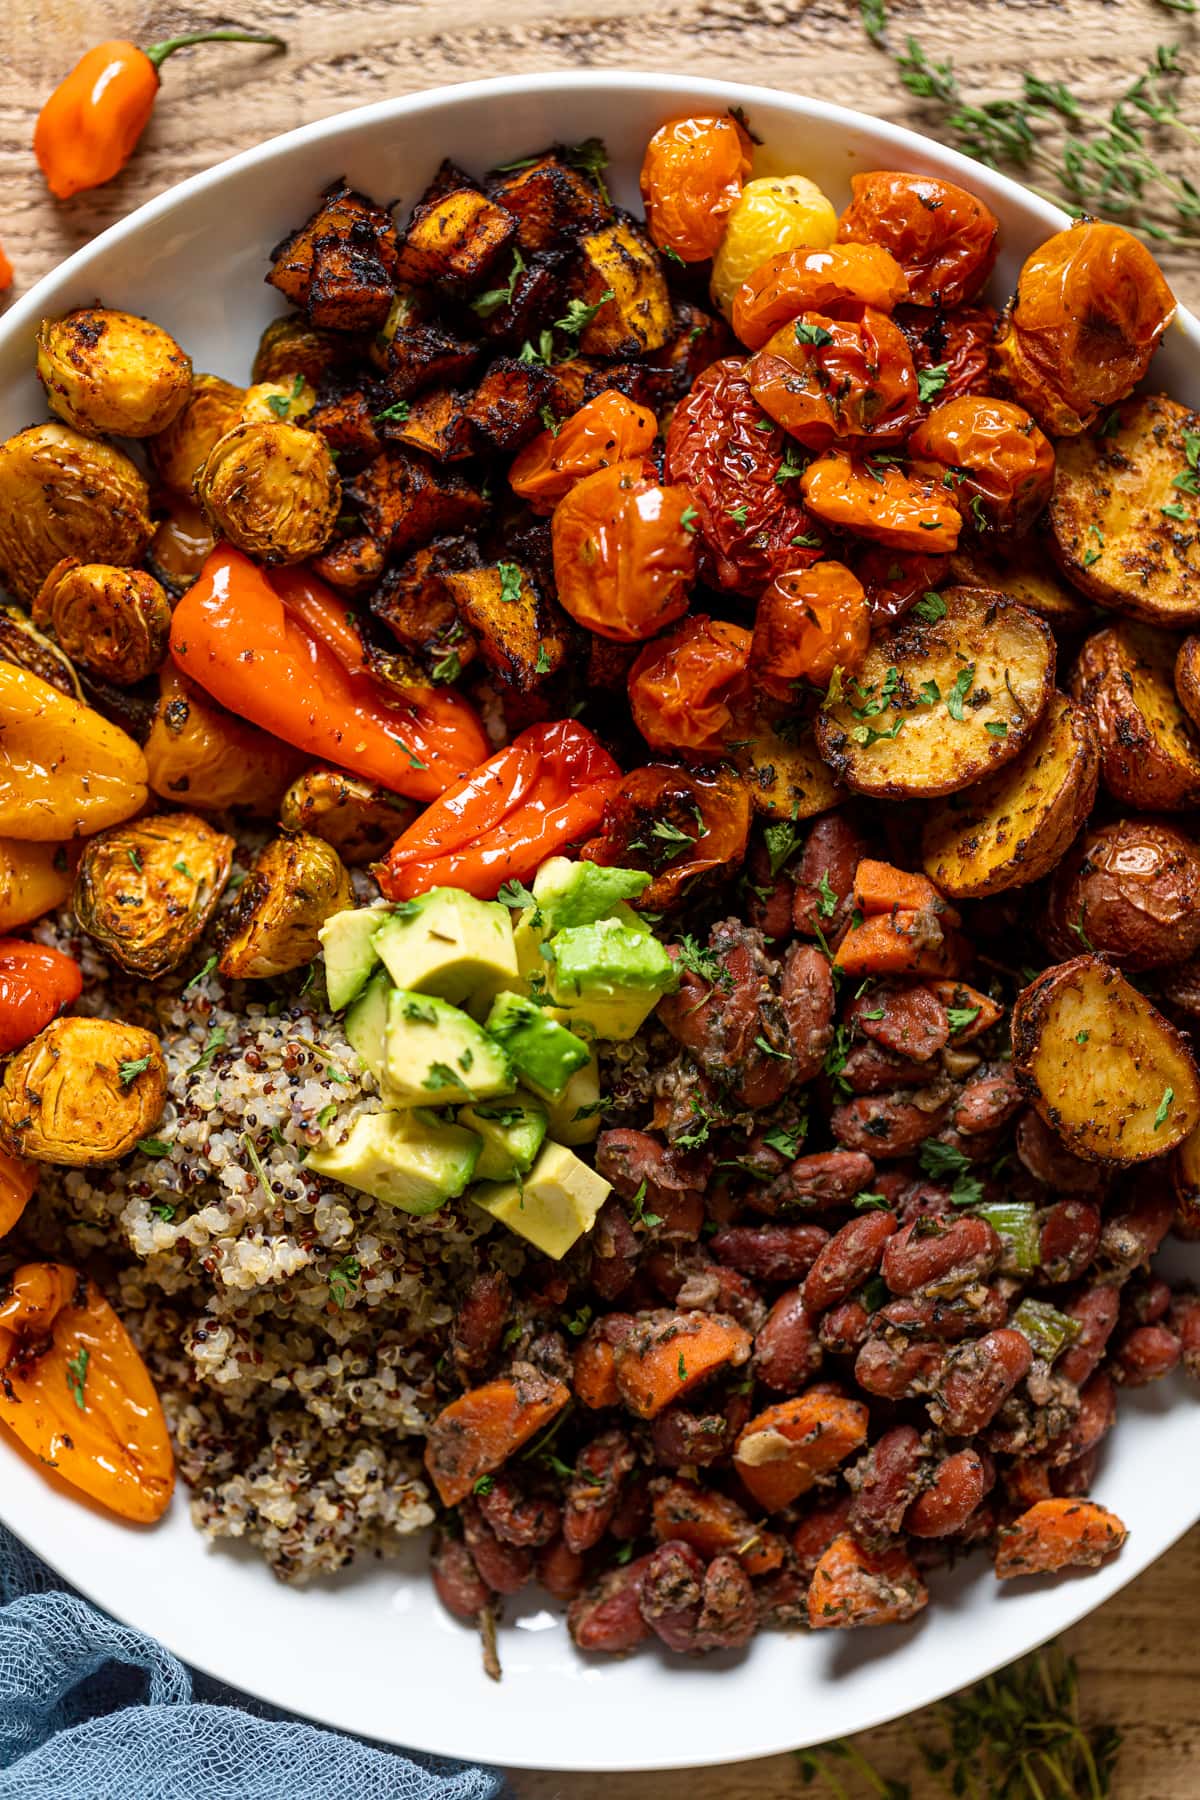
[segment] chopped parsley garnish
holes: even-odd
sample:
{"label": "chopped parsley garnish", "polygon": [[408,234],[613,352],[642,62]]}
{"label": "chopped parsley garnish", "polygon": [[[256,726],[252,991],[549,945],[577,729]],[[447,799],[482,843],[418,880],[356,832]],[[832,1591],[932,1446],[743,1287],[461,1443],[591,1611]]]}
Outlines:
{"label": "chopped parsley garnish", "polygon": [[409,1020],[436,1024],[438,1015],[433,1003],[416,996],[412,996],[405,1000],[403,1007],[403,1016]]}
{"label": "chopped parsley garnish", "polygon": [[457,680],[462,672],[461,658],[456,650],[451,650],[434,664],[431,670],[431,678],[438,683],[451,683]]}
{"label": "chopped parsley garnish", "polygon": [[775,1047],[761,1034],[757,1034],[754,1040],[756,1047],[765,1055],[780,1060],[792,1060],[791,1054]]}
{"label": "chopped parsley garnish", "polygon": [[123,1061],[119,1064],[118,1071],[120,1084],[123,1088],[128,1086],[142,1073],[149,1067],[152,1058],[148,1054],[140,1058]]}
{"label": "chopped parsley garnish", "polygon": [[1094,947],[1086,932],[1084,924],[1085,914],[1085,904],[1081,900],[1077,920],[1073,922],[1068,922],[1068,929],[1078,937],[1085,950],[1092,951]]}
{"label": "chopped parsley garnish", "polygon": [[947,1019],[951,1033],[956,1034],[964,1030],[973,1023],[979,1015],[981,1007],[947,1007]]}
{"label": "chopped parsley garnish", "polygon": [[802,1120],[792,1127],[776,1126],[763,1135],[763,1143],[789,1160],[796,1160],[806,1135],[806,1123]]}
{"label": "chopped parsley garnish", "polygon": [[677,1361],[677,1371],[678,1379],[682,1382],[687,1379],[687,1370],[684,1355],[680,1350]]}
{"label": "chopped parsley garnish", "polygon": [[946,699],[947,709],[952,719],[961,723],[964,718],[963,705],[974,681],[975,664],[966,665],[960,670]]}
{"label": "chopped parsley garnish", "polygon": [[580,1337],[585,1333],[593,1317],[593,1308],[586,1303],[581,1305],[576,1314],[570,1317],[563,1315],[561,1321],[564,1328],[571,1336]]}
{"label": "chopped parsley garnish", "polygon": [[1098,560],[1105,543],[1104,535],[1097,525],[1093,524],[1088,526],[1088,536],[1095,540],[1095,547],[1089,547],[1082,558],[1084,568],[1090,567]]}
{"label": "chopped parsley garnish", "polygon": [[610,198],[604,178],[604,172],[608,165],[608,154],[604,141],[597,137],[590,137],[578,144],[566,148],[564,155],[569,164],[592,178],[606,203]]}
{"label": "chopped parsley garnish", "polygon": [[1079,1045],[1084,1045],[1089,1041],[1090,1033],[1086,1030],[1081,1030],[1075,1034],[1075,1042]]}
{"label": "chopped parsley garnish", "polygon": [[1003,721],[986,721],[984,728],[987,733],[998,739],[1003,739],[1007,737],[1008,725]]}
{"label": "chopped parsley garnish", "polygon": [[352,1294],[359,1286],[361,1279],[361,1266],[357,1258],[351,1255],[342,1257],[330,1270],[328,1284],[331,1297],[340,1310],[344,1310]]}
{"label": "chopped parsley garnish", "polygon": [[178,858],[172,865],[174,870],[182,875],[189,880],[196,880],[195,876],[186,862],[183,858]]}
{"label": "chopped parsley garnish", "polygon": [[137,1148],[142,1154],[153,1157],[161,1157],[169,1154],[173,1147],[172,1141],[154,1137],[148,1137],[138,1141]]}
{"label": "chopped parsley garnish", "polygon": [[411,402],[405,398],[391,404],[373,415],[373,422],[377,423],[391,421],[403,422],[408,420],[411,412]]}
{"label": "chopped parsley garnish", "polygon": [[66,1365],[68,1387],[79,1410],[86,1410],[84,1392],[91,1352],[85,1347],[81,1347],[75,1356],[69,1359]]}
{"label": "chopped parsley garnish", "polygon": [[932,400],[946,385],[949,372],[949,364],[943,363],[917,372],[919,402],[923,403]]}
{"label": "chopped parsley garnish", "polygon": [[486,1495],[491,1492],[495,1485],[495,1477],[490,1474],[484,1474],[477,1478],[472,1487],[472,1493],[479,1495]]}
{"label": "chopped parsley garnish", "polygon": [[316,1125],[323,1130],[331,1123],[337,1115],[339,1105],[335,1102],[329,1102],[316,1114]]}
{"label": "chopped parsley garnish", "polygon": [[651,835],[665,842],[678,845],[694,845],[696,841],[695,837],[668,821],[655,821],[651,828]]}
{"label": "chopped parsley garnish", "polygon": [[443,1062],[436,1061],[430,1065],[426,1074],[425,1081],[427,1086],[437,1089],[448,1087],[460,1088],[462,1084],[455,1071]]}
{"label": "chopped parsley garnish", "polygon": [[764,840],[769,862],[770,873],[775,876],[782,870],[803,841],[803,833],[797,821],[786,820],[773,823],[765,827]]}
{"label": "chopped parsley garnish", "polygon": [[817,909],[820,916],[824,919],[831,919],[835,914],[839,901],[839,897],[832,888],[829,882],[827,871],[822,871],[820,880],[817,887]]}
{"label": "chopped parsley garnish", "polygon": [[742,525],[746,524],[748,517],[748,504],[744,502],[737,506],[727,509],[727,516],[737,524]]}
{"label": "chopped parsley garnish", "polygon": [[248,1131],[242,1134],[242,1142],[254,1170],[257,1181],[268,1199],[274,1203],[276,1196],[251,1135]]}
{"label": "chopped parsley garnish", "polygon": [[887,1198],[881,1194],[869,1191],[861,1191],[853,1197],[851,1204],[855,1211],[880,1210],[887,1210],[889,1205]]}
{"label": "chopped parsley garnish", "polygon": [[1155,1115],[1153,1128],[1157,1132],[1166,1121],[1175,1096],[1173,1088],[1169,1086],[1164,1089],[1161,1101]]}
{"label": "chopped parsley garnish", "polygon": [[823,327],[811,322],[804,317],[795,321],[794,334],[799,344],[823,347],[833,343],[833,334]]}
{"label": "chopped parsley garnish", "polygon": [[499,599],[502,604],[514,604],[520,600],[522,589],[522,573],[519,565],[509,562],[501,562],[496,565],[501,581]]}
{"label": "chopped parsley garnish", "polygon": [[852,729],[850,735],[853,740],[863,746],[868,748],[878,741],[897,739],[906,722],[904,718],[900,716],[888,730],[880,730],[862,723]]}
{"label": "chopped parsley garnish", "polygon": [[779,484],[802,475],[807,466],[805,462],[795,457],[789,445],[784,451],[781,465],[775,476],[775,482]]}
{"label": "chopped parsley garnish", "polygon": [[418,770],[427,769],[429,765],[420,759],[411,747],[402,739],[394,733],[388,733],[392,740],[407,756],[411,768]]}
{"label": "chopped parsley garnish", "polygon": [[136,848],[130,847],[127,852],[128,860],[136,872],[141,873],[143,865],[141,857]]}
{"label": "chopped parsley garnish", "polygon": [[601,295],[596,303],[590,305],[578,297],[570,299],[565,317],[554,321],[554,328],[566,335],[577,338],[591,323],[602,307],[615,298],[614,290],[610,286]]}
{"label": "chopped parsley garnish", "polygon": [[160,1201],[152,1204],[150,1211],[165,1223],[173,1222],[177,1210],[175,1204],[165,1201]]}
{"label": "chopped parsley garnish", "polygon": [[698,517],[698,512],[694,505],[689,504],[684,510],[680,518],[680,523],[684,531],[690,534],[694,534],[696,527],[696,521]]}
{"label": "chopped parsley garnish", "polygon": [[1174,502],[1160,507],[1160,513],[1178,522],[1186,522],[1189,517],[1188,509],[1180,502]]}
{"label": "chopped parsley garnish", "polygon": [[485,319],[490,317],[504,306],[512,302],[518,277],[525,271],[526,265],[519,247],[514,247],[510,276],[506,284],[502,287],[486,291],[471,302],[472,310],[480,317]]}
{"label": "chopped parsley garnish", "polygon": [[927,591],[920,600],[915,603],[913,610],[916,616],[929,623],[937,623],[946,616],[947,606],[941,595],[932,591]]}
{"label": "chopped parsley garnish", "polygon": [[206,960],[202,967],[197,972],[185,985],[182,991],[185,993],[205,980],[217,965],[218,957],[217,953],[212,953]]}
{"label": "chopped parsley garnish", "polygon": [[282,420],[288,418],[293,403],[301,397],[304,386],[304,376],[298,372],[294,378],[292,389],[289,395],[270,395],[267,399],[267,406],[277,419]]}
{"label": "chopped parsley garnish", "polygon": [[920,704],[931,707],[939,703],[941,699],[941,693],[937,681],[931,678],[918,689],[918,697]]}
{"label": "chopped parsley garnish", "polygon": [[496,897],[499,902],[510,908],[518,909],[533,908],[535,913],[534,924],[539,923],[539,918],[536,898],[530,889],[517,879],[513,877],[499,889]]}
{"label": "chopped parsley garnish", "polygon": [[537,674],[546,674],[552,671],[552,662],[547,648],[544,642],[539,641],[538,652],[533,671]]}

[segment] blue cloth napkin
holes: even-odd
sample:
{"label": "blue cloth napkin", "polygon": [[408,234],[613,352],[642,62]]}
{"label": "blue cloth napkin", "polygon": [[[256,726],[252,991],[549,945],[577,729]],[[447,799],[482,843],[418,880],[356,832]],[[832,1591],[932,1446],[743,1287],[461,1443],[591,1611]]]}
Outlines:
{"label": "blue cloth napkin", "polygon": [[12,1535],[0,1527],[0,1800],[403,1800],[493,1800],[502,1790],[496,1773],[440,1759],[404,1755],[304,1723],[196,1675],[153,1639],[110,1618],[68,1588]]}

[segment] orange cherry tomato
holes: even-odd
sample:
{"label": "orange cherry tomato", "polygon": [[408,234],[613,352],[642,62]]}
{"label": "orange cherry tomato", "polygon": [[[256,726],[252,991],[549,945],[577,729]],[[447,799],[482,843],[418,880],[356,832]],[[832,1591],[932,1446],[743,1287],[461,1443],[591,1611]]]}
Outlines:
{"label": "orange cherry tomato", "polygon": [[989,306],[963,307],[947,314],[934,307],[905,306],[897,308],[893,318],[905,336],[914,365],[924,405],[934,406],[967,393],[990,393],[994,391],[993,345],[998,314]]}
{"label": "orange cherry tomato", "polygon": [[509,480],[514,493],[530,502],[535,512],[548,514],[579,479],[617,462],[642,458],[650,449],[657,433],[657,419],[651,409],[637,404],[615,389],[606,389],[578,409],[554,431],[544,431],[523,448],[510,466]]}
{"label": "orange cherry tomato", "polygon": [[0,1239],[6,1236],[19,1221],[36,1187],[39,1171],[37,1166],[0,1149]]}
{"label": "orange cherry tomato", "polygon": [[894,548],[918,553],[952,551],[956,545],[963,521],[948,492],[938,482],[909,475],[894,464],[853,458],[843,451],[831,451],[809,464],[801,478],[801,487],[810,510],[817,518],[838,529],[853,532]]}
{"label": "orange cherry tomato", "polygon": [[751,633],[736,625],[695,614],[647,646],[638,656],[629,676],[629,701],[635,725],[651,748],[687,754],[720,754],[734,728],[729,701],[744,676],[750,652]]}
{"label": "orange cherry tomato", "polygon": [[902,441],[918,415],[918,388],[912,360],[902,333],[886,315],[865,308],[859,320],[842,320],[811,312],[781,328],[750,361],[746,370],[752,393],[765,412],[808,449],[820,451],[841,437],[871,437],[881,443]]}
{"label": "orange cherry tomato", "polygon": [[754,685],[776,699],[794,701],[803,683],[825,688],[838,666],[848,675],[859,668],[870,641],[870,610],[863,587],[850,568],[829,559],[807,569],[784,572],[765,591],[758,604],[750,656],[750,671]]}
{"label": "orange cherry tomato", "polygon": [[641,868],[655,877],[635,904],[656,911],[678,903],[695,880],[743,860],[749,832],[750,802],[748,790],[730,767],[721,764],[712,770],[688,770],[672,764],[651,763],[626,774],[606,806],[599,835],[581,848],[581,857],[601,865]]}
{"label": "orange cherry tomato", "polygon": [[1055,478],[1055,457],[1053,447],[1028,412],[1012,403],[983,396],[965,396],[938,407],[916,428],[907,447],[913,469],[937,478],[942,471],[953,470],[957,503],[986,529],[1018,531],[1031,522],[1049,501]]}
{"label": "orange cherry tomato", "polygon": [[1016,293],[997,342],[997,360],[1018,401],[1027,407],[1047,431],[1060,435],[1085,431],[1102,410],[1124,398],[1146,372],[1153,353],[1176,309],[1175,299],[1150,251],[1119,226],[1092,221],[1079,223],[1050,237],[1026,259],[1018,277]]}
{"label": "orange cherry tomato", "polygon": [[82,974],[78,964],[63,953],[39,944],[11,938],[0,939],[0,1054],[8,1054],[29,1042],[65,1007],[77,999],[82,990]]}
{"label": "orange cherry tomato", "polygon": [[924,593],[939,590],[947,574],[950,559],[943,555],[907,553],[864,541],[848,546],[847,554],[850,565],[865,591],[873,626],[900,618]]}
{"label": "orange cherry tomato", "polygon": [[999,222],[983,202],[957,185],[937,178],[893,171],[858,174],[852,178],[852,201],[839,220],[838,242],[871,242],[886,248],[898,261],[907,277],[911,299],[918,304],[954,308],[974,298],[984,286],[995,262]]}
{"label": "orange cherry tomato", "polygon": [[685,487],[661,485],[651,464],[629,459],[600,469],[578,481],[558,503],[552,518],[552,549],[558,600],[576,622],[599,635],[619,642],[637,642],[652,636],[686,612],[696,572],[696,544],[688,519],[692,501]]}
{"label": "orange cherry tomato", "polygon": [[857,309],[864,306],[889,315],[908,295],[908,279],[891,253],[877,244],[834,244],[827,249],[797,248],[771,257],[743,285],[734,299],[733,326],[736,334],[751,350],[763,347],[778,328],[810,311],[839,318],[849,309],[849,316],[857,316]]}
{"label": "orange cherry tomato", "polygon": [[737,203],[752,167],[753,145],[743,126],[729,114],[678,118],[662,126],[649,140],[641,172],[641,188],[648,230],[655,245],[687,262],[702,262],[715,254],[725,233],[727,215]]}

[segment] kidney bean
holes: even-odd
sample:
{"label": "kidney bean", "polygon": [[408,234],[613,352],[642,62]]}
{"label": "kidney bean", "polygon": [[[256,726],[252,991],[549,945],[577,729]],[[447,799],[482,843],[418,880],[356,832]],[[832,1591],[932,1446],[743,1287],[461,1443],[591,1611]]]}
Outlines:
{"label": "kidney bean", "polygon": [[720,960],[721,980],[712,983],[692,971],[683,972],[677,992],[661,1001],[656,1014],[660,1023],[695,1059],[701,1068],[717,1080],[728,1079],[730,1070],[746,1067],[759,1027],[759,1002],[764,990],[769,991],[764,972],[766,961],[758,934],[750,932],[736,919],[714,926],[708,944]]}
{"label": "kidney bean", "polygon": [[518,1547],[537,1547],[547,1543],[558,1534],[561,1524],[561,1511],[556,1501],[546,1495],[526,1492],[515,1478],[502,1470],[490,1478],[491,1485],[477,1494],[479,1509],[490,1528],[502,1542]]}
{"label": "kidney bean", "polygon": [[934,1470],[928,1485],[911,1503],[903,1519],[904,1530],[919,1538],[934,1539],[957,1534],[982,1502],[989,1488],[988,1471],[983,1458],[976,1449],[969,1447],[943,1459]]}
{"label": "kidney bean", "polygon": [[701,1610],[696,1629],[696,1640],[692,1648],[703,1652],[742,1648],[757,1629],[757,1611],[751,1580],[736,1555],[720,1553],[712,1559],[705,1572]]}
{"label": "kidney bean", "polygon": [[792,928],[793,887],[790,873],[783,869],[772,875],[769,856],[765,842],[757,835],[752,838],[746,862],[748,880],[745,892],[747,916],[750,925],[769,939],[783,939],[791,936]]}
{"label": "kidney bean", "polygon": [[1094,1483],[1099,1457],[1099,1450],[1092,1450],[1075,1459],[1061,1468],[1052,1469],[1050,1481],[1051,1492],[1054,1497],[1087,1497]]}
{"label": "kidney bean", "polygon": [[1121,1290],[1121,1324],[1138,1325],[1158,1324],[1167,1318],[1172,1299],[1171,1288],[1161,1277],[1151,1274],[1128,1281]]}
{"label": "kidney bean", "polygon": [[846,1010],[845,1019],[866,1037],[910,1061],[927,1062],[935,1057],[949,1040],[949,1026],[945,1006],[927,986],[877,983],[865,993],[856,997]]}
{"label": "kidney bean", "polygon": [[1079,1408],[1068,1430],[1052,1442],[1046,1454],[1046,1460],[1051,1467],[1061,1467],[1097,1448],[1116,1422],[1117,1396],[1113,1381],[1107,1370],[1097,1370],[1079,1391]]}
{"label": "kidney bean", "polygon": [[[903,1094],[859,1097],[833,1108],[829,1121],[832,1134],[843,1147],[868,1153],[875,1159],[913,1155],[921,1143],[938,1131],[949,1109],[949,1097],[930,1107],[916,1104]],[[940,1089],[931,1088],[928,1095],[940,1094]]]}
{"label": "kidney bean", "polygon": [[853,1297],[821,1314],[817,1335],[820,1345],[832,1354],[853,1354],[863,1345],[871,1329],[871,1315],[861,1301]]}
{"label": "kidney bean", "polygon": [[821,1366],[822,1351],[816,1335],[814,1320],[806,1308],[802,1289],[795,1287],[777,1300],[756,1335],[752,1361],[753,1372],[765,1385],[779,1392],[796,1393]]}
{"label": "kidney bean", "polygon": [[616,1539],[626,1541],[640,1537],[649,1529],[651,1513],[651,1497],[646,1483],[636,1471],[621,1487],[617,1503],[610,1526],[611,1535]]}
{"label": "kidney bean", "polygon": [[569,1549],[561,1537],[557,1537],[538,1552],[535,1562],[536,1578],[551,1596],[563,1602],[572,1601],[582,1590],[586,1572],[586,1563],[581,1555]]}
{"label": "kidney bean", "polygon": [[636,1459],[631,1442],[623,1431],[614,1428],[593,1440],[577,1454],[574,1474],[566,1489],[563,1516],[563,1539],[570,1550],[581,1553],[593,1547],[606,1533],[615,1512],[621,1487],[634,1466]]}
{"label": "kidney bean", "polygon": [[666,1467],[676,1468],[691,1464],[708,1466],[725,1458],[750,1415],[749,1396],[732,1395],[722,1410],[702,1414],[681,1405],[671,1406],[651,1422],[651,1439],[656,1461]]}
{"label": "kidney bean", "polygon": [[1031,1345],[1021,1332],[999,1328],[980,1339],[964,1342],[947,1352],[946,1361],[928,1412],[935,1423],[952,1436],[973,1436],[990,1423],[1009,1394],[1028,1373],[1032,1362]]}
{"label": "kidney bean", "polygon": [[580,1650],[608,1653],[617,1653],[631,1649],[650,1636],[650,1629],[642,1614],[640,1600],[642,1582],[651,1559],[648,1554],[623,1566],[610,1569],[570,1603],[567,1614],[568,1630]]}
{"label": "kidney bean", "polygon": [[998,1131],[1020,1111],[1024,1102],[1011,1065],[983,1065],[967,1082],[952,1110],[951,1122],[955,1131],[966,1137]]}
{"label": "kidney bean", "polygon": [[624,1208],[614,1196],[609,1196],[597,1216],[591,1237],[590,1284],[604,1301],[613,1302],[628,1288],[637,1270],[641,1249],[641,1245]]}
{"label": "kidney bean", "polygon": [[648,1556],[640,1593],[640,1607],[644,1620],[669,1648],[683,1653],[694,1648],[704,1589],[704,1563],[694,1549],[683,1540],[671,1540],[656,1547]]}
{"label": "kidney bean", "polygon": [[847,1528],[855,1496],[840,1490],[833,1498],[822,1498],[815,1501],[803,1515],[792,1534],[791,1545],[799,1571],[807,1584],[827,1546]]}
{"label": "kidney bean", "polygon": [[1142,1179],[1135,1191],[1104,1217],[1097,1261],[1106,1279],[1121,1281],[1154,1255],[1170,1228],[1174,1213],[1174,1198],[1165,1186],[1157,1186],[1149,1176]]}
{"label": "kidney bean", "polygon": [[794,1630],[807,1624],[807,1597],[809,1577],[790,1567],[785,1567],[754,1583],[753,1588],[757,1619],[760,1627]]}
{"label": "kidney bean", "polygon": [[1168,1374],[1181,1362],[1182,1344],[1177,1334],[1163,1324],[1150,1324],[1137,1327],[1117,1345],[1109,1364],[1114,1380],[1121,1385],[1133,1387],[1146,1385]]}
{"label": "kidney bean", "polygon": [[899,1425],[886,1432],[847,1476],[854,1493],[848,1516],[848,1528],[867,1549],[882,1549],[900,1530],[906,1513],[919,1489],[922,1465],[925,1459],[921,1436],[911,1425]]}
{"label": "kidney bean", "polygon": [[750,1189],[745,1196],[747,1204],[755,1211],[773,1216],[788,1205],[816,1210],[830,1209],[848,1203],[858,1192],[873,1190],[876,1178],[874,1163],[867,1154],[856,1151],[839,1150],[798,1158],[768,1186]]}
{"label": "kidney bean", "polygon": [[453,1358],[458,1368],[466,1372],[477,1373],[483,1370],[497,1351],[511,1304],[511,1288],[507,1277],[501,1271],[484,1271],[472,1279],[460,1304],[452,1326],[451,1345]]}
{"label": "kidney bean", "polygon": [[1082,1199],[1069,1198],[1052,1205],[1042,1217],[1039,1239],[1040,1279],[1051,1284],[1069,1282],[1082,1276],[1094,1260],[1100,1241],[1102,1222],[1098,1208]]}
{"label": "kidney bean", "polygon": [[937,1218],[958,1216],[949,1189],[936,1183],[920,1180],[914,1181],[908,1180],[903,1183],[898,1199],[894,1205],[902,1224],[909,1224],[920,1218]]}
{"label": "kidney bean", "polygon": [[433,1585],[442,1604],[452,1615],[463,1620],[474,1621],[491,1600],[492,1592],[479,1574],[470,1551],[461,1539],[440,1534],[435,1544],[431,1568]]}
{"label": "kidney bean", "polygon": [[1064,1308],[1066,1314],[1081,1326],[1080,1334],[1058,1360],[1056,1366],[1057,1372],[1081,1388],[1102,1361],[1108,1341],[1116,1325],[1119,1313],[1119,1297],[1114,1287],[1094,1286],[1082,1292]]}
{"label": "kidney bean", "polygon": [[1180,1339],[1184,1372],[1195,1379],[1200,1379],[1200,1295],[1183,1291],[1174,1298],[1170,1316],[1171,1325]]}
{"label": "kidney bean", "polygon": [[987,1277],[1000,1259],[1001,1241],[986,1219],[960,1215],[944,1221],[925,1218],[913,1221],[889,1238],[883,1249],[881,1269],[886,1284],[893,1293],[904,1297],[923,1289],[934,1298],[950,1298]]}
{"label": "kidney bean", "polygon": [[806,1274],[829,1239],[830,1233],[818,1225],[796,1224],[758,1227],[727,1225],[709,1240],[708,1249],[716,1261],[757,1280],[772,1282],[796,1281]]}
{"label": "kidney bean", "polygon": [[1102,1196],[1111,1184],[1111,1175],[1100,1165],[1084,1161],[1068,1151],[1056,1134],[1032,1108],[1022,1114],[1016,1128],[1015,1145],[1018,1158],[1030,1175],[1055,1192],[1097,1198]]}
{"label": "kidney bean", "polygon": [[780,997],[787,1026],[791,1059],[791,1085],[803,1085],[820,1073],[833,1033],[835,1002],[832,971],[824,952],[808,944],[794,944],[787,952],[780,981]]}
{"label": "kidney bean", "polygon": [[848,1297],[879,1267],[885,1243],[897,1226],[896,1216],[888,1211],[871,1211],[859,1215],[841,1228],[821,1251],[805,1279],[803,1290],[805,1304],[811,1314],[815,1314]]}
{"label": "kidney bean", "polygon": [[885,1337],[872,1337],[864,1344],[855,1361],[855,1380],[867,1393],[894,1400],[927,1394],[938,1380],[947,1353],[941,1344],[924,1341],[894,1343]]}
{"label": "kidney bean", "polygon": [[875,1043],[863,1043],[854,1046],[849,1052],[839,1074],[839,1079],[853,1094],[862,1095],[885,1093],[895,1089],[926,1087],[940,1079],[941,1072],[938,1065],[909,1060]]}
{"label": "kidney bean", "polygon": [[480,1575],[490,1588],[500,1594],[512,1594],[523,1588],[532,1576],[532,1558],[529,1550],[502,1542],[485,1520],[475,1499],[469,1498],[461,1503],[458,1510],[462,1522],[465,1541]]}
{"label": "kidney bean", "polygon": [[873,1316],[872,1329],[877,1332],[896,1332],[919,1338],[934,1338],[944,1343],[957,1342],[968,1337],[981,1335],[1006,1323],[1010,1308],[1008,1297],[1000,1285],[975,1288],[968,1294],[949,1299],[927,1295],[907,1296],[889,1301]]}
{"label": "kidney bean", "polygon": [[610,1129],[601,1132],[596,1142],[595,1163],[597,1170],[610,1182],[622,1199],[633,1202],[645,1184],[642,1200],[646,1212],[664,1216],[672,1198],[686,1194],[702,1196],[712,1172],[712,1157],[705,1152],[685,1151],[663,1144],[650,1134],[630,1129]]}
{"label": "kidney bean", "polygon": [[[819,930],[828,942],[849,916],[854,875],[859,861],[868,853],[867,841],[854,821],[841,810],[821,815],[814,823],[803,847],[792,866],[795,889],[793,920],[797,931],[815,939]],[[831,891],[837,897],[837,906],[830,917],[822,909],[828,906],[827,894]]]}

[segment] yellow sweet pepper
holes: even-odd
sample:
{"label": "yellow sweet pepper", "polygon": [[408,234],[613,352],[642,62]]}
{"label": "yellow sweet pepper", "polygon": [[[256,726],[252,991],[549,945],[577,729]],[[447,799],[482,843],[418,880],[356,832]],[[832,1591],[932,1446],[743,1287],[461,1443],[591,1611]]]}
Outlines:
{"label": "yellow sweet pepper", "polygon": [[55,843],[95,833],[134,815],[147,800],[147,766],[141,750],[129,736],[92,709],[72,699],[17,664],[0,661],[0,836]]}

